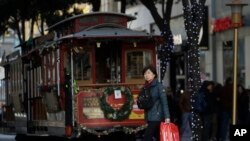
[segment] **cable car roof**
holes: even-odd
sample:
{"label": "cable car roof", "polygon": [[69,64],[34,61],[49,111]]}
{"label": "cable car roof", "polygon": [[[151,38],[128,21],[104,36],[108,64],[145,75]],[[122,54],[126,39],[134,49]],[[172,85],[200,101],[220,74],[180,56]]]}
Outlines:
{"label": "cable car roof", "polygon": [[100,25],[93,26],[76,33],[67,35],[60,38],[59,40],[69,39],[74,38],[81,39],[86,38],[148,38],[157,37],[161,37],[160,35],[156,35],[147,33],[142,31],[138,31],[132,30],[122,26],[115,24],[98,24]]}
{"label": "cable car roof", "polygon": [[104,16],[111,16],[122,17],[126,19],[126,22],[131,21],[137,19],[133,16],[127,15],[122,13],[108,12],[94,12],[92,13],[82,14],[76,15],[66,19],[54,24],[55,25],[50,26],[47,30],[51,30],[58,27],[59,26],[61,26],[66,23],[73,21],[77,19],[90,17],[94,17],[98,18]]}

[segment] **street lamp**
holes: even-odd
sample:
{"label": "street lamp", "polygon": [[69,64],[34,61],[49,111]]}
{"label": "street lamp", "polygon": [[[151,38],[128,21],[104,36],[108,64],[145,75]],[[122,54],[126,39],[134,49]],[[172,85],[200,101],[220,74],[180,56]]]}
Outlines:
{"label": "street lamp", "polygon": [[234,59],[233,68],[233,101],[232,118],[232,124],[235,125],[236,123],[236,118],[237,100],[237,76],[238,60],[238,28],[241,26],[242,22],[242,12],[243,6],[245,6],[248,4],[241,3],[241,0],[234,0],[230,3],[225,5],[231,7],[232,14],[232,25],[234,29],[234,46],[233,55]]}

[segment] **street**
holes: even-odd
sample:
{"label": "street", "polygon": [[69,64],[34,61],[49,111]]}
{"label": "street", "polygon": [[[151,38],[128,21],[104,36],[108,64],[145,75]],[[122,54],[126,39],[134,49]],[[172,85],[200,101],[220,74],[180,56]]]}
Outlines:
{"label": "street", "polygon": [[0,134],[0,141],[43,141],[43,140],[50,141],[69,141],[69,139],[65,138],[54,137],[44,136],[31,136],[33,137],[29,136],[31,137],[23,136],[19,136],[18,135],[17,140],[16,139],[16,135],[12,135]]}
{"label": "street", "polygon": [[15,135],[8,135],[0,134],[0,141],[15,141]]}
{"label": "street", "polygon": [[115,133],[110,135],[98,137],[97,136],[88,134],[89,135],[83,135],[82,137],[75,139],[77,138],[70,139],[62,137],[48,136],[31,136],[27,137],[26,135],[18,135],[16,138],[16,135],[12,135],[0,134],[0,141],[82,141],[83,139],[87,141],[118,141],[116,140],[123,141],[140,141],[140,139],[138,137],[136,140],[135,136],[126,134],[127,135],[119,133]]}

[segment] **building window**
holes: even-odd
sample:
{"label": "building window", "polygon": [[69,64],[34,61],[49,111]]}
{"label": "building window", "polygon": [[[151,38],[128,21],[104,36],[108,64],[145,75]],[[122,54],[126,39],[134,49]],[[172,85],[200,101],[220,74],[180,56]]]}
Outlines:
{"label": "building window", "polygon": [[[225,41],[227,42],[223,42],[223,71],[224,77],[223,75],[224,80],[229,77],[233,78],[233,42],[231,41]],[[238,50],[238,83],[243,85],[244,87],[245,83],[245,64],[244,45],[244,41],[243,39],[239,39]]]}

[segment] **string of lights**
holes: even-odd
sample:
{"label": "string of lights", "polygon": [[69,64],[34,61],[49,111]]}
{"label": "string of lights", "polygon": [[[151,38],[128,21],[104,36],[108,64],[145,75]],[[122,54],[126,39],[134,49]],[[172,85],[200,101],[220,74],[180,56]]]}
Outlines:
{"label": "string of lights", "polygon": [[158,56],[160,60],[160,64],[161,68],[160,69],[161,79],[162,81],[164,77],[167,70],[167,66],[173,53],[174,44],[173,41],[173,36],[171,31],[169,27],[170,27],[168,22],[166,21],[168,20],[164,20],[164,26],[163,30],[161,34],[163,36],[165,43],[161,45],[158,51]]}
{"label": "string of lights", "polygon": [[[187,42],[187,47],[188,47],[187,51],[188,69],[187,67],[188,73],[188,87],[191,92],[191,103],[194,103],[194,96],[198,94],[199,89],[201,85],[200,74],[200,62],[199,58],[200,56],[198,43],[199,35],[200,30],[203,23],[204,15],[204,11],[205,7],[204,4],[203,4],[195,2],[191,5],[184,5],[183,7],[184,13],[184,17],[185,29],[188,37]],[[201,139],[201,133],[203,126],[202,128],[201,120],[199,114],[193,111],[192,109],[192,122],[191,126],[192,130],[192,140],[195,141],[200,141]],[[193,105],[192,108],[193,109]]]}

